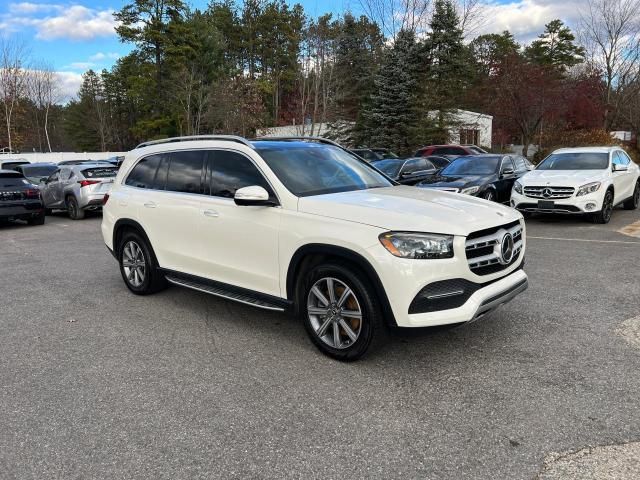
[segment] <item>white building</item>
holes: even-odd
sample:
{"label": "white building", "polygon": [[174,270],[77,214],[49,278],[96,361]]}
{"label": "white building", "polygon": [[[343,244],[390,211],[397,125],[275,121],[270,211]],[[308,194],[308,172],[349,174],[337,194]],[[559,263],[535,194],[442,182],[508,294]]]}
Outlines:
{"label": "white building", "polygon": [[[450,142],[456,144],[472,144],[488,148],[491,148],[492,142],[492,129],[493,117],[489,115],[463,110],[457,110],[448,120],[455,125],[450,130]],[[290,136],[314,136],[319,137],[326,136],[330,129],[328,123],[318,123],[314,124],[306,124],[272,127],[258,130],[257,136],[261,137]],[[437,112],[430,112],[430,116],[435,119]]]}

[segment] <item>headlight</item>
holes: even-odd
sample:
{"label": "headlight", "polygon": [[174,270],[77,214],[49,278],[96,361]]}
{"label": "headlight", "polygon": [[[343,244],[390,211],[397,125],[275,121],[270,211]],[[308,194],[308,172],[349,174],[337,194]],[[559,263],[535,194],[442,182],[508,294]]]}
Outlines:
{"label": "headlight", "polygon": [[600,188],[601,184],[601,182],[594,182],[581,186],[578,190],[576,196],[583,196],[592,193],[596,191]]}
{"label": "headlight", "polygon": [[513,186],[513,190],[517,193],[521,195],[523,194],[522,184],[521,184],[517,181],[516,181]]}
{"label": "headlight", "polygon": [[479,186],[473,186],[475,187],[470,187],[461,189],[460,192],[460,193],[465,194],[472,195],[478,192],[480,188]]}
{"label": "headlight", "polygon": [[453,258],[453,236],[436,234],[404,232],[388,232],[380,235],[379,240],[386,249],[395,256],[403,258],[418,259],[432,259]]}

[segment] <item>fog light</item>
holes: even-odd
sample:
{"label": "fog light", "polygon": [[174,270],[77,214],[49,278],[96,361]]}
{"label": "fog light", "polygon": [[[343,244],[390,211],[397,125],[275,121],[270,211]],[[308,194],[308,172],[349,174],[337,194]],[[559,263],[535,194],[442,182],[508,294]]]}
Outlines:
{"label": "fog light", "polygon": [[590,202],[586,204],[585,209],[589,211],[594,209],[596,206],[596,204],[592,202]]}

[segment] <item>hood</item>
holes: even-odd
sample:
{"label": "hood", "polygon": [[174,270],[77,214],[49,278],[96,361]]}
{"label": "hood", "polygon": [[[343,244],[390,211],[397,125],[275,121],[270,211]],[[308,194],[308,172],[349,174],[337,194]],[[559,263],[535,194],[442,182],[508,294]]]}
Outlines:
{"label": "hood", "polygon": [[432,177],[424,180],[417,186],[425,188],[434,187],[465,188],[467,187],[482,185],[486,183],[489,175],[477,175],[457,176],[435,175]]}
{"label": "hood", "polygon": [[565,170],[534,170],[527,173],[518,180],[524,186],[537,186],[578,187],[590,182],[601,181],[607,176],[607,170],[577,170],[573,171]]}
{"label": "hood", "polygon": [[305,213],[375,226],[386,230],[407,231],[416,231],[449,234],[465,236],[474,231],[501,225],[518,219],[522,216],[512,209],[496,203],[461,194],[431,189],[421,189],[409,186],[388,187],[299,198],[298,210]]}

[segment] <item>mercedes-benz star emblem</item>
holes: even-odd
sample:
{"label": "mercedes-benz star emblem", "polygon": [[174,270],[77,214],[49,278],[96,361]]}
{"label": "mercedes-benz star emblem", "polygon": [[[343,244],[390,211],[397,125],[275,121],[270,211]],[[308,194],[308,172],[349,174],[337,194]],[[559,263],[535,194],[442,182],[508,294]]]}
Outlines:
{"label": "mercedes-benz star emblem", "polygon": [[505,265],[509,264],[513,258],[514,248],[514,243],[512,235],[510,233],[506,233],[503,237],[501,242],[500,251],[500,262]]}
{"label": "mercedes-benz star emblem", "polygon": [[547,188],[546,188],[542,191],[542,195],[546,198],[550,198],[552,194],[552,193],[551,189]]}

